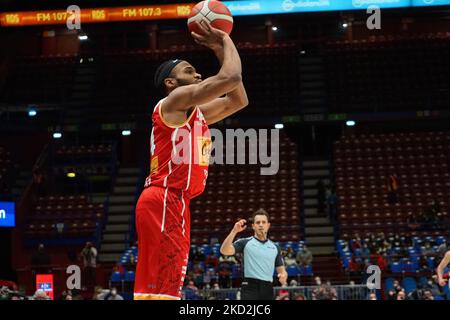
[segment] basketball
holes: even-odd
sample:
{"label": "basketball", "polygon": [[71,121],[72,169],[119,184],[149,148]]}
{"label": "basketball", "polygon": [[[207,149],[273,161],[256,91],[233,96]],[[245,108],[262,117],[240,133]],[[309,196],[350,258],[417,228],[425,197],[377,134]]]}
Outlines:
{"label": "basketball", "polygon": [[202,32],[195,22],[200,22],[203,18],[209,21],[213,27],[221,30],[229,34],[231,33],[233,26],[233,18],[230,11],[224,4],[219,1],[211,0],[206,0],[198,3],[193,7],[189,16],[188,23],[187,21],[189,30],[197,33],[198,34],[202,34]]}

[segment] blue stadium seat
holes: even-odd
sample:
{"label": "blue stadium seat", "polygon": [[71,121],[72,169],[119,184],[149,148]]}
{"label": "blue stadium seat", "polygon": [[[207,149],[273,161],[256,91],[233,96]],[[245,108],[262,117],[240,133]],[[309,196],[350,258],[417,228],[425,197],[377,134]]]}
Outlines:
{"label": "blue stadium seat", "polygon": [[435,267],[435,258],[433,257],[427,257],[427,262],[429,269],[432,269],[432,271]]}
{"label": "blue stadium seat", "polygon": [[441,296],[434,296],[434,300],[439,301],[440,301],[443,300],[441,301],[446,300]]}
{"label": "blue stadium seat", "polygon": [[355,249],[354,252],[355,256],[359,257],[360,255],[361,257],[361,251],[363,251],[359,248]]}
{"label": "blue stadium seat", "polygon": [[111,276],[111,281],[114,282],[120,282],[122,279],[122,274],[119,272],[113,272]]}
{"label": "blue stadium seat", "polygon": [[446,241],[445,237],[444,236],[440,236],[436,238],[436,244],[439,245],[440,245]]}
{"label": "blue stadium seat", "polygon": [[312,265],[309,265],[305,267],[301,267],[301,275],[306,276],[312,276],[313,274],[313,272]]}
{"label": "blue stadium seat", "polygon": [[408,294],[415,290],[417,287],[417,285],[415,279],[410,277],[405,277],[402,282],[402,286],[405,290],[406,294]]}
{"label": "blue stadium seat", "polygon": [[125,276],[124,281],[127,282],[133,282],[135,279],[135,272],[133,271],[129,271],[125,273]]}
{"label": "blue stadium seat", "polygon": [[393,289],[393,287],[395,279],[393,278],[386,278],[385,283],[385,288],[386,292],[388,292]]}
{"label": "blue stadium seat", "polygon": [[300,273],[300,271],[298,267],[296,266],[289,266],[287,269],[288,276],[290,277],[294,276],[298,276]]}
{"label": "blue stadium seat", "polygon": [[398,262],[393,262],[391,265],[391,271],[394,273],[401,273],[402,271],[402,265]]}

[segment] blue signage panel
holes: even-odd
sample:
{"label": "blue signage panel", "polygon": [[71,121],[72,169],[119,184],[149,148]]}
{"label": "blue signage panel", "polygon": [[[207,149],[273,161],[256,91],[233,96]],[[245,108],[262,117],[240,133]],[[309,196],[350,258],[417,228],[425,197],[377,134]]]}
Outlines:
{"label": "blue signage panel", "polygon": [[412,6],[437,6],[450,5],[450,0],[412,0]]}
{"label": "blue signage panel", "polygon": [[15,203],[13,202],[0,202],[0,227],[15,227]]}
{"label": "blue signage panel", "polygon": [[[260,0],[252,1],[246,0],[248,1],[224,1],[223,3],[227,5],[233,15],[233,16],[248,15],[271,14],[297,13],[308,12],[332,11],[351,10],[365,10],[370,6],[374,5],[382,8],[394,8],[411,7],[411,0]],[[430,0],[422,0],[425,1],[432,1]]]}

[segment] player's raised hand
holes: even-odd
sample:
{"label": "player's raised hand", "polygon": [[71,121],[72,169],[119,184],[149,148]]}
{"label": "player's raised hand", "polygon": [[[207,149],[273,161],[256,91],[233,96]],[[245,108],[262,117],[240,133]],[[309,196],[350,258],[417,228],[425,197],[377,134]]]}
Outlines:
{"label": "player's raised hand", "polygon": [[246,220],[244,219],[242,219],[235,223],[235,224],[233,228],[233,231],[237,233],[241,232],[247,228],[246,224]]}
{"label": "player's raised hand", "polygon": [[439,279],[439,284],[442,288],[443,287],[446,285],[446,280],[444,279]]}
{"label": "player's raised hand", "polygon": [[216,28],[212,27],[210,23],[204,18],[200,23],[196,22],[198,26],[202,31],[202,34],[198,34],[194,32],[191,32],[192,38],[193,36],[195,42],[199,44],[207,47],[213,50],[215,50],[223,46],[223,40],[230,35]]}

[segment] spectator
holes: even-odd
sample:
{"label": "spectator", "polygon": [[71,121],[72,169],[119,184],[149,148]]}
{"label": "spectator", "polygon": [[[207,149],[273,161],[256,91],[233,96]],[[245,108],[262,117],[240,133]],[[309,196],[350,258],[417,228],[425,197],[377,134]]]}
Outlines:
{"label": "spectator", "polygon": [[292,248],[289,248],[287,252],[287,254],[285,260],[285,265],[286,267],[293,266],[298,267],[295,257],[294,252]]}
{"label": "spectator", "polygon": [[435,296],[440,296],[444,298],[446,294],[443,290],[443,289],[439,284],[438,278],[437,275],[433,275],[431,279],[429,280],[428,281],[426,287],[425,285],[425,289],[430,290],[432,294],[432,296],[437,297]]}
{"label": "spectator", "polygon": [[46,294],[44,290],[40,289],[38,289],[33,296],[33,300],[50,300],[50,297]]}
{"label": "spectator", "polygon": [[398,202],[398,182],[397,177],[395,174],[391,174],[388,178],[387,184],[388,198],[388,203],[390,204],[394,204]]}
{"label": "spectator", "polygon": [[49,273],[50,257],[45,250],[45,248],[43,244],[39,244],[37,251],[33,254],[31,259],[31,263],[36,273]]}
{"label": "spectator", "polygon": [[368,300],[378,300],[376,294],[377,293],[371,292],[369,295]]}
{"label": "spectator", "polygon": [[289,291],[285,288],[287,288],[287,285],[285,284],[283,284],[281,289],[278,292],[278,296],[277,294],[276,300],[289,300]]}
{"label": "spectator", "polygon": [[387,297],[387,300],[396,300],[396,291],[394,290],[389,290]]}
{"label": "spectator", "polygon": [[123,266],[120,262],[117,262],[113,267],[113,272],[118,272],[122,274],[125,272],[125,268]]}
{"label": "spectator", "polygon": [[396,300],[406,300],[406,296],[405,291],[404,292],[403,290],[399,292],[398,291],[397,296]]}
{"label": "spectator", "polygon": [[36,200],[39,197],[44,197],[46,194],[46,177],[42,168],[36,167],[34,167],[32,171],[33,185],[33,193]]}
{"label": "spectator", "polygon": [[132,254],[130,254],[128,263],[127,264],[127,270],[130,271],[136,271],[136,260],[134,255]]}
{"label": "spectator", "polygon": [[361,257],[366,258],[370,257],[370,249],[369,249],[367,244],[365,243],[364,243],[362,248],[361,249]]}
{"label": "spectator", "polygon": [[307,266],[312,264],[313,258],[312,253],[305,244],[302,249],[301,248],[297,254],[297,255],[296,259],[299,266]]}
{"label": "spectator", "polygon": [[206,267],[211,267],[217,269],[219,261],[216,255],[212,252],[207,256],[205,263]]}
{"label": "spectator", "polygon": [[226,288],[230,287],[231,283],[231,276],[232,274],[231,269],[231,265],[227,263],[221,263],[219,266],[219,273],[218,271],[219,277],[219,281],[220,285],[222,288]]}
{"label": "spectator", "polygon": [[434,298],[432,292],[429,290],[424,290],[423,296],[423,300],[434,300]]}
{"label": "spectator", "polygon": [[200,286],[203,281],[203,275],[205,271],[203,267],[200,263],[195,263],[193,269],[194,281],[195,285]]}
{"label": "spectator", "polygon": [[326,194],[326,190],[324,182],[320,178],[316,184],[316,188],[318,192],[317,195],[317,199],[318,205],[317,209],[319,214],[325,214],[325,208]]}
{"label": "spectator", "polygon": [[104,300],[104,291],[102,287],[100,286],[96,286],[94,289],[94,293],[92,299],[93,300]]}
{"label": "spectator", "polygon": [[114,287],[112,287],[109,293],[105,295],[104,300],[124,300],[122,296],[117,293],[117,289]]}
{"label": "spectator", "polygon": [[197,248],[195,248],[192,256],[192,260],[194,263],[201,262],[205,261],[205,257],[203,253]]}
{"label": "spectator", "polygon": [[352,255],[351,261],[350,259],[348,270],[351,276],[352,275],[359,275],[361,272],[362,265],[361,264],[361,258],[353,256]]}
{"label": "spectator", "polygon": [[65,300],[73,300],[72,295],[68,294],[67,296],[66,294]]}
{"label": "spectator", "polygon": [[198,300],[201,298],[199,294],[199,290],[195,285],[193,281],[189,281],[189,282],[185,289],[185,296],[186,300]]}
{"label": "spectator", "polygon": [[327,211],[327,213],[331,221],[334,222],[336,221],[337,209],[338,201],[338,197],[336,193],[334,186],[333,188],[328,189],[330,190],[328,195],[326,199]]}
{"label": "spectator", "polygon": [[434,251],[429,241],[428,240],[425,244],[424,248],[422,248],[422,252],[421,250],[422,255],[427,256],[432,256],[434,255]]}
{"label": "spectator", "polygon": [[304,295],[300,293],[296,293],[294,296],[294,300],[303,300],[301,301],[307,300],[305,296]]}
{"label": "spectator", "polygon": [[219,265],[223,264],[224,263],[229,265],[230,266],[237,263],[237,261],[235,257],[233,256],[227,256],[221,255],[221,256],[219,260]]}
{"label": "spectator", "polygon": [[289,284],[290,287],[294,287],[298,286],[298,282],[294,279],[292,279]]}
{"label": "spectator", "polygon": [[352,239],[351,244],[352,252],[355,252],[356,249],[360,249],[362,246],[360,239],[357,239],[356,237]]}
{"label": "spectator", "polygon": [[87,242],[84,248],[81,253],[81,256],[83,260],[84,271],[84,275],[85,281],[84,285],[86,288],[90,288],[94,286],[95,286],[96,278],[96,267],[97,251],[96,249],[91,242]]}

